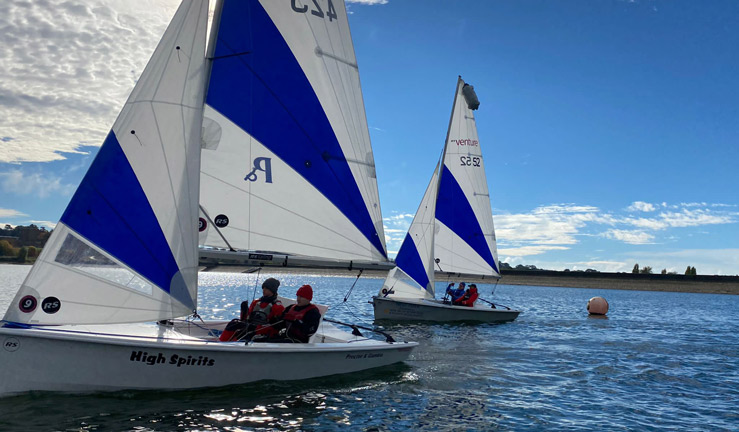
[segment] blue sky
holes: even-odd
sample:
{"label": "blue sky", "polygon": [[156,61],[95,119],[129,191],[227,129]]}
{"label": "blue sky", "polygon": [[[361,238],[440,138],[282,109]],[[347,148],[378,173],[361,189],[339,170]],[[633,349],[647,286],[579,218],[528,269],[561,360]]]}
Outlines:
{"label": "blue sky", "polygon": [[[509,0],[370,0],[348,4],[376,163],[389,251],[396,252],[426,187],[445,138],[457,75],[474,85],[482,104],[476,114],[491,194],[500,259],[511,264],[532,264],[543,268],[630,271],[635,263],[682,273],[687,265],[695,266],[699,274],[739,274],[739,211],[737,162],[739,158],[739,36],[739,1]],[[0,3],[0,137],[0,224],[55,224],[178,4],[176,0],[145,1],[141,0],[48,0],[49,5],[11,0]]]}

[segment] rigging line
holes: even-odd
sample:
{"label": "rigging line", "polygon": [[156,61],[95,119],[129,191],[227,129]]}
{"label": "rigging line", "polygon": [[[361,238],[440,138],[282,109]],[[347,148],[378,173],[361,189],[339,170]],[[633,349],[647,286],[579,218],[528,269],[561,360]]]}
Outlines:
{"label": "rigging line", "polygon": [[261,273],[262,267],[259,267],[255,276],[254,282],[254,286],[251,300],[254,301],[256,297],[256,294],[258,285],[259,277]]}
{"label": "rigging line", "polygon": [[343,302],[346,302],[348,299],[357,283],[363,272],[363,269],[360,269],[358,274],[354,282],[350,288],[348,292],[345,296]]}
{"label": "rigging line", "polygon": [[231,252],[236,252],[236,249],[233,248],[217,226],[213,221],[205,210],[202,206],[203,205],[199,205],[200,210],[202,211],[204,215],[208,220],[211,225],[216,229],[216,231],[222,239],[226,244]]}

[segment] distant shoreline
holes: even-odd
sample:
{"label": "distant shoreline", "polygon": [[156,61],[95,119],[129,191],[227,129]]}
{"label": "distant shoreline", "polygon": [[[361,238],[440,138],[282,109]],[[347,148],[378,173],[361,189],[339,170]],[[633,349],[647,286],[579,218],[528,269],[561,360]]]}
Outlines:
{"label": "distant shoreline", "polygon": [[[652,291],[739,295],[739,276],[703,276],[663,275],[647,275],[623,273],[595,273],[540,271],[507,271],[497,283],[505,285],[517,285],[601,289],[610,289]],[[302,274],[331,277],[356,277],[360,272],[355,270],[271,267],[263,267],[262,272],[266,274]],[[460,277],[438,274],[437,281],[466,282],[496,284],[495,278]],[[363,270],[362,278],[384,279],[388,272],[384,270]],[[219,272],[245,272],[245,267],[220,266],[208,271]]]}

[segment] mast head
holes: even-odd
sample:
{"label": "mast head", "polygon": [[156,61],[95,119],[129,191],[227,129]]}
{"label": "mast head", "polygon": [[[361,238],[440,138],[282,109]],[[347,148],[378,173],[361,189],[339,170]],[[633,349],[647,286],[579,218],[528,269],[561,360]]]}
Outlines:
{"label": "mast head", "polygon": [[479,100],[474,90],[474,87],[466,83],[465,83],[462,89],[462,93],[469,109],[473,110],[477,110],[480,104]]}

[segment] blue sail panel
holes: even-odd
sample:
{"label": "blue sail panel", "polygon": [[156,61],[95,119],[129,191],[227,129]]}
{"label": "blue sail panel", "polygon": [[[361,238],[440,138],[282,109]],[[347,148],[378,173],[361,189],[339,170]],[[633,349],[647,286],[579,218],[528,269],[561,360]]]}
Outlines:
{"label": "blue sail panel", "polygon": [[[388,256],[331,124],[313,88],[292,51],[258,0],[225,0],[216,45],[207,98],[208,104],[267,147],[335,205],[357,228],[383,256]],[[247,167],[250,161],[243,161]]]}
{"label": "blue sail panel", "polygon": [[442,172],[436,206],[436,218],[449,228],[485,260],[499,274],[498,266],[494,259],[483,231],[472,207],[459,184],[445,164]]}
{"label": "blue sail panel", "polygon": [[430,283],[426,269],[415,244],[410,234],[407,234],[399,250],[395,260],[397,266],[423,288],[428,290],[429,285]]}
{"label": "blue sail panel", "polygon": [[[62,222],[94,244],[187,306],[194,307],[194,302],[187,289],[178,289],[183,283],[178,266],[152,207],[119,143],[112,130],[108,136],[61,218]],[[170,293],[171,287],[176,288]]]}

